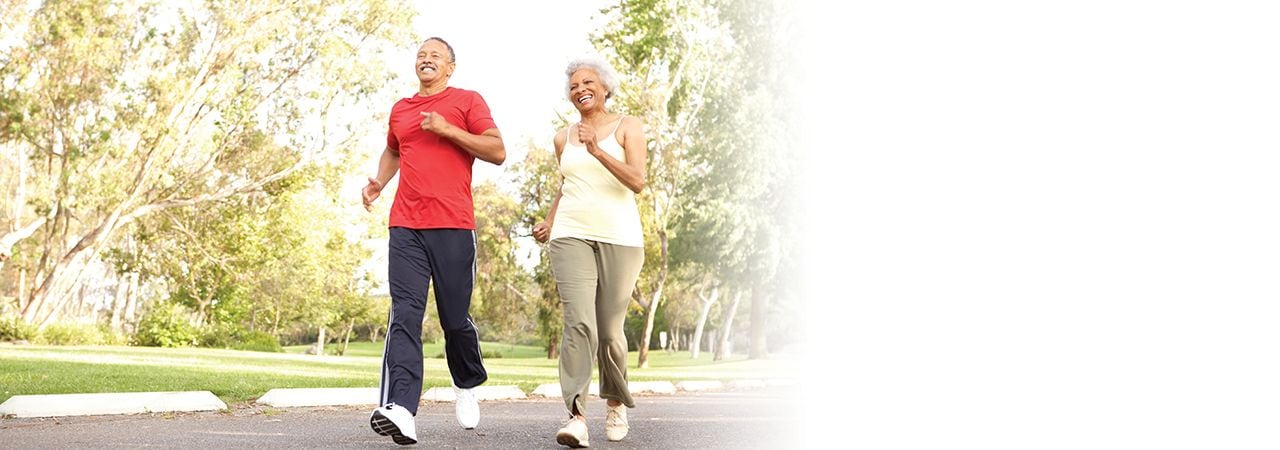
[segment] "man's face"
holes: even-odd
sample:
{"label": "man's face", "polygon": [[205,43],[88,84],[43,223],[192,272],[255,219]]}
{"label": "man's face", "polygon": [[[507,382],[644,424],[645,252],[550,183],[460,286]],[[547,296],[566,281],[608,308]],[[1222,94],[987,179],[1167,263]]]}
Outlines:
{"label": "man's face", "polygon": [[431,40],[424,43],[418,50],[415,62],[416,74],[421,82],[428,83],[443,79],[447,80],[451,75],[455,67],[448,49],[441,41]]}

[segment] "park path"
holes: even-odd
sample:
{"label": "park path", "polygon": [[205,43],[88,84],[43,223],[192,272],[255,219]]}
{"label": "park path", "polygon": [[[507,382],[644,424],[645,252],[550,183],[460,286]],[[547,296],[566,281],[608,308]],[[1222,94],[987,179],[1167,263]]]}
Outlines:
{"label": "park path", "polygon": [[[0,432],[6,449],[44,448],[160,447],[165,448],[396,448],[389,438],[374,434],[368,427],[368,408],[344,407],[272,408],[257,406],[224,412],[179,413],[49,418],[12,418],[0,420]],[[624,442],[611,443],[603,438],[603,400],[592,398],[588,413],[592,448],[711,448],[715,449],[794,448],[801,445],[799,434],[801,418],[794,387],[773,387],[761,389],[637,397],[637,407],[630,410],[631,433]],[[563,403],[558,399],[531,399],[527,400],[482,402],[482,422],[476,430],[464,430],[455,423],[452,403],[425,402],[417,418],[419,448],[492,449],[496,448],[545,449],[566,448],[554,443],[554,433],[563,422]]]}

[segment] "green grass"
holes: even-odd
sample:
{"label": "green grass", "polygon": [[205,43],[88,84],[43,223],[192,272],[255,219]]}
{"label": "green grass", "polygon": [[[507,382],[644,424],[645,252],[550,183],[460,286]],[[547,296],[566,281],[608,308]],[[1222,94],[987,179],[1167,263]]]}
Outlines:
{"label": "green grass", "polygon": [[[30,346],[0,345],[0,403],[15,395],[79,393],[209,390],[230,405],[248,403],[273,388],[336,387],[378,387],[382,343],[352,342],[345,356],[318,356],[301,354],[308,346],[287,347],[285,353],[273,353],[197,348],[168,349],[145,347],[99,346]],[[748,360],[741,356],[714,363],[708,353],[698,360],[690,359],[687,352],[674,353],[651,351],[649,369],[636,369],[637,353],[631,352],[628,374],[632,381],[765,379],[794,376],[790,362],[782,360]],[[486,385],[516,385],[528,393],[540,384],[558,382],[557,360],[546,360],[544,351],[537,347],[482,342],[482,351],[501,351],[502,358],[489,358],[484,362],[490,378]],[[424,389],[451,386],[445,359],[434,358],[442,352],[443,343],[424,343]]]}

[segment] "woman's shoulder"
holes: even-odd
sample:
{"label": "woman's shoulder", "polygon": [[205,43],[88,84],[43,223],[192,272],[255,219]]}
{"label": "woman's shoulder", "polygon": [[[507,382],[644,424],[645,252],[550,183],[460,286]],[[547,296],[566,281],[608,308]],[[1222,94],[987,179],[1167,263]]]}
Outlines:
{"label": "woman's shoulder", "polygon": [[568,131],[571,125],[558,129],[554,136],[553,141],[557,146],[561,146],[567,141]]}

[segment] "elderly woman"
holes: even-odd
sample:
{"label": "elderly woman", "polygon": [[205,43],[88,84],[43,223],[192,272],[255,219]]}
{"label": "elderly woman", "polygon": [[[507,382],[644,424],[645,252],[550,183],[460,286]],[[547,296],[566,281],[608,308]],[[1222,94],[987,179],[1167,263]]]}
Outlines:
{"label": "elderly woman", "polygon": [[593,360],[598,362],[600,374],[599,396],[607,400],[605,431],[609,441],[620,441],[628,432],[626,408],[635,407],[626,379],[627,345],[623,327],[627,307],[644,259],[642,228],[635,197],[645,185],[646,144],[640,119],[609,112],[605,104],[619,86],[609,65],[591,58],[571,62],[567,69],[567,97],[579,112],[581,121],[559,131],[553,139],[563,183],[546,219],[533,228],[535,240],[548,243],[551,264],[563,308],[564,330],[560,349],[559,370],[563,397],[571,419],[557,434],[557,443],[573,447],[588,447],[585,403],[591,379]]}

